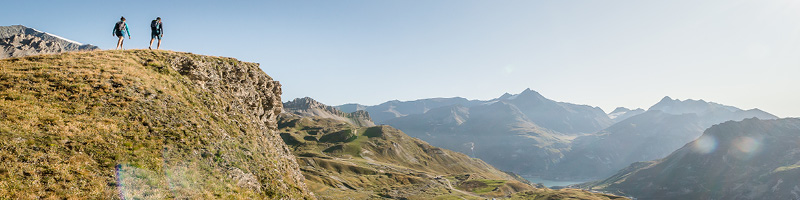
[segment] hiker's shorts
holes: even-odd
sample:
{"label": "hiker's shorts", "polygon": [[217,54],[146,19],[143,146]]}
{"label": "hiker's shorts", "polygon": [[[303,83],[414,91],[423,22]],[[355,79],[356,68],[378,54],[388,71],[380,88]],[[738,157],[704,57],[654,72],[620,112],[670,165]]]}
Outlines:
{"label": "hiker's shorts", "polygon": [[124,37],[124,35],[123,31],[115,31],[115,35],[118,37]]}
{"label": "hiker's shorts", "polygon": [[156,39],[161,40],[161,34],[158,32],[151,32],[151,39]]}

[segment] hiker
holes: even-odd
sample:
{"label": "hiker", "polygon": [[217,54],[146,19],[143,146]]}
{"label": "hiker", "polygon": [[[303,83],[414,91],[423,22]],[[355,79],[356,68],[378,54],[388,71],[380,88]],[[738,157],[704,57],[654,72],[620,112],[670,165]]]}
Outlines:
{"label": "hiker", "polygon": [[113,31],[113,35],[118,37],[118,43],[116,49],[123,49],[123,46],[124,34],[127,34],[129,39],[131,39],[126,22],[126,19],[123,17],[121,17],[119,22],[116,23]]}
{"label": "hiker", "polygon": [[154,40],[158,38],[157,49],[160,49],[161,39],[163,36],[163,25],[160,17],[157,17],[156,20],[152,20],[151,25],[151,38],[150,42],[149,49],[152,49],[152,45]]}

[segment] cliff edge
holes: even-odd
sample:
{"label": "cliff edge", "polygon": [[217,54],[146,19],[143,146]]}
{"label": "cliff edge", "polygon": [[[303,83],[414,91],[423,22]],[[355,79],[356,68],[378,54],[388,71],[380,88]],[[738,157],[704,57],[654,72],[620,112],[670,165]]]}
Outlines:
{"label": "cliff edge", "polygon": [[0,60],[0,196],[18,199],[54,198],[149,199],[177,198],[200,199],[314,199],[305,184],[294,157],[276,132],[278,116],[282,108],[280,84],[259,69],[258,64],[242,62],[234,59],[165,51],[129,50],[76,52],[5,59]]}

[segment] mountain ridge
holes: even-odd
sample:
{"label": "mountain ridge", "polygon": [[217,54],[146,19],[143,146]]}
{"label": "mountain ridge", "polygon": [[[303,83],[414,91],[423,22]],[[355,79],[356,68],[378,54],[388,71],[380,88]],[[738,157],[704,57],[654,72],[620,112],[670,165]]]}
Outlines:
{"label": "mountain ridge", "polygon": [[684,145],[702,135],[703,131],[713,125],[733,120],[738,121],[749,118],[756,117],[762,119],[776,119],[776,116],[756,109],[744,110],[735,107],[702,100],[679,100],[665,97],[646,111],[623,120],[593,135],[578,136],[571,144],[571,151],[567,153],[554,170],[550,172],[547,176],[551,178],[558,178],[573,177],[577,179],[597,179],[610,176],[634,162],[640,162],[663,158]]}
{"label": "mountain ridge", "polygon": [[56,35],[41,31],[21,25],[15,25],[11,26],[0,26],[0,59],[5,58],[26,56],[42,54],[49,54],[66,52],[71,51],[81,51],[100,50],[97,46],[79,43]]}
{"label": "mountain ridge", "polygon": [[342,111],[335,107],[323,104],[309,97],[305,97],[303,98],[299,98],[283,103],[283,107],[284,111],[293,113],[294,114],[307,117],[317,116],[334,119],[347,122],[357,126],[366,127],[373,126],[375,125],[367,111],[363,110],[358,110],[348,113]]}
{"label": "mountain ridge", "polygon": [[[705,130],[703,136],[685,145],[665,158],[644,163],[636,163],[608,179],[582,185],[582,187],[608,191],[620,192],[640,198],[653,199],[793,199],[800,198],[800,190],[797,186],[800,182],[800,163],[796,162],[800,159],[800,147],[796,144],[800,139],[800,118],[791,118],[764,120],[752,118],[739,121],[730,121],[713,126]],[[672,174],[668,177],[663,177],[662,174]]]}

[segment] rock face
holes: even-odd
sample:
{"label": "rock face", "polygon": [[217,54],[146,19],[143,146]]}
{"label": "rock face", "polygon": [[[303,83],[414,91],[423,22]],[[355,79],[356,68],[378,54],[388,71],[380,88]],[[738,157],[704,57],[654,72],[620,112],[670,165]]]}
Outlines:
{"label": "rock face", "polygon": [[800,199],[800,191],[800,142],[800,119],[787,119],[769,120],[747,119],[739,122],[726,122],[707,129],[701,137],[687,144],[663,159],[645,163],[637,163],[606,180],[585,185],[589,188],[623,193],[641,199]]}
{"label": "rock face", "polygon": [[0,60],[0,147],[0,170],[0,196],[15,198],[86,198],[111,199],[163,198],[210,199],[312,199],[294,157],[276,132],[277,118],[281,111],[280,84],[259,69],[258,64],[241,62],[234,59],[161,51],[99,51],[33,56]]}
{"label": "rock face", "polygon": [[364,110],[357,110],[350,113],[341,112],[338,108],[323,104],[309,97],[304,98],[298,98],[283,104],[285,111],[291,113],[305,117],[311,117],[316,116],[325,118],[329,118],[341,121],[344,121],[357,126],[367,127],[376,125],[372,121],[368,112]]}
{"label": "rock face", "polygon": [[42,54],[48,54],[61,53],[71,51],[78,51],[99,50],[99,48],[95,46],[82,44],[54,35],[20,25],[16,25],[12,26],[0,26],[0,59],[12,57],[18,57]]}

